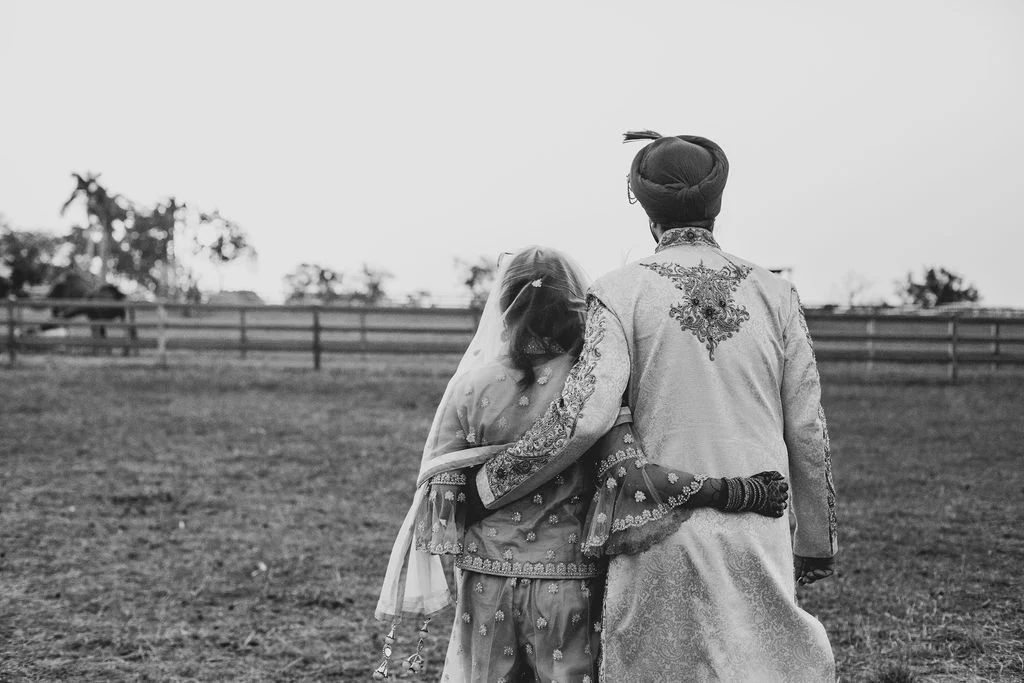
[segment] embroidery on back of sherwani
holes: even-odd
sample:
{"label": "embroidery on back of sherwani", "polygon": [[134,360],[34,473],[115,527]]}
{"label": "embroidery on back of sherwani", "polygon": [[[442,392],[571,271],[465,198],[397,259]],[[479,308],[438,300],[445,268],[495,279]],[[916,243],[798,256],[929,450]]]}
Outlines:
{"label": "embroidery on back of sherwani", "polygon": [[599,345],[604,336],[607,322],[605,308],[596,298],[591,297],[588,307],[583,348],[579,357],[567,376],[561,396],[553,401],[546,412],[523,436],[518,442],[487,462],[485,466],[495,497],[500,497],[541,469],[553,455],[561,451],[565,446],[585,403],[594,392],[596,381],[594,370],[600,357]]}
{"label": "embroidery on back of sherwani", "polygon": [[678,322],[682,330],[691,332],[708,350],[710,360],[714,361],[716,349],[720,343],[732,337],[750,317],[746,307],[735,303],[733,295],[739,285],[744,281],[751,271],[749,266],[728,263],[718,269],[706,267],[702,261],[698,266],[685,267],[678,264],[647,263],[641,265],[670,280],[675,287],[684,293],[684,299],[671,307],[670,313]]}

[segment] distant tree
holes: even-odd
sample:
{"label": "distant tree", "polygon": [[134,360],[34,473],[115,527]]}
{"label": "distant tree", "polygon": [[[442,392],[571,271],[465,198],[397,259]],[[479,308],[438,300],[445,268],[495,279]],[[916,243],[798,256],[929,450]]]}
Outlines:
{"label": "distant tree", "polygon": [[358,288],[346,296],[353,303],[369,306],[376,306],[381,304],[387,297],[383,284],[394,276],[391,273],[383,269],[364,263],[358,276],[359,284]]}
{"label": "distant tree", "polygon": [[237,223],[220,215],[219,209],[208,213],[199,213],[199,228],[193,239],[195,253],[206,257],[219,271],[222,267],[241,258],[252,260],[257,259],[257,253],[250,241],[248,233]]}
{"label": "distant tree", "polygon": [[408,306],[421,308],[429,307],[433,305],[433,294],[429,291],[425,289],[420,289],[408,294],[407,293],[406,303]]}
{"label": "distant tree", "polygon": [[99,244],[100,278],[106,282],[108,273],[166,297],[195,301],[199,288],[199,276],[195,261],[188,258],[189,254],[175,245],[184,244],[191,246],[192,256],[209,260],[221,275],[223,266],[241,258],[256,259],[256,253],[248,234],[239,224],[225,217],[217,210],[210,212],[189,212],[186,204],[173,196],[149,209],[138,207],[122,196],[113,194],[99,182],[99,174],[77,174],[71,174],[77,185],[61,208],[63,215],[74,202],[83,203],[87,217],[87,225],[73,227],[67,240],[74,250],[81,269],[90,270],[96,257],[96,245]]}
{"label": "distant tree", "polygon": [[87,173],[84,177],[77,173],[71,173],[76,184],[70,195],[61,208],[61,215],[65,214],[68,208],[77,201],[83,202],[89,224],[83,231],[89,239],[85,239],[86,256],[89,261],[96,255],[93,249],[97,241],[91,238],[91,234],[98,234],[100,269],[99,278],[105,282],[108,270],[115,230],[123,229],[131,208],[129,203],[120,196],[110,194],[99,181],[100,174]]}
{"label": "distant tree", "polygon": [[[167,295],[170,263],[169,253],[174,225],[163,212],[166,207],[159,205],[151,211],[144,211],[129,203],[126,216],[118,233],[110,237],[111,252],[107,261],[110,274],[120,280],[132,282],[145,289],[163,295]],[[94,231],[91,227],[74,226],[65,239],[79,259],[79,269],[89,270]]]}
{"label": "distant tree", "polygon": [[6,291],[3,296],[9,294],[24,295],[25,287],[44,284],[52,280],[68,264],[60,257],[65,238],[40,231],[16,230],[0,215],[0,275],[7,280]]}
{"label": "distant tree", "polygon": [[329,303],[341,299],[345,296],[342,287],[343,275],[335,270],[313,263],[302,263],[284,277],[287,301],[293,303],[313,300],[325,303]]}
{"label": "distant tree", "polygon": [[479,309],[483,308],[492,288],[497,270],[497,262],[481,255],[476,261],[466,261],[457,257],[454,263],[455,267],[460,273],[460,278],[470,294],[470,307]]}
{"label": "distant tree", "polygon": [[981,298],[977,289],[972,285],[965,284],[962,277],[942,267],[937,268],[932,267],[925,270],[922,281],[916,281],[912,273],[908,272],[905,282],[899,285],[897,293],[904,303],[930,308],[939,305],[957,302],[977,302]]}

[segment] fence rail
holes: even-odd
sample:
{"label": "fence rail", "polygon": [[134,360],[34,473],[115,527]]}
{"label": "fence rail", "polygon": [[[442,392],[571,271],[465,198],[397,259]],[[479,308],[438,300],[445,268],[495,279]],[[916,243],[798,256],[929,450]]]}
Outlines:
{"label": "fence rail", "polygon": [[[478,311],[462,308],[387,308],[290,305],[179,304],[175,303],[61,300],[7,300],[2,308],[4,330],[0,344],[14,363],[19,350],[84,348],[122,349],[127,353],[156,350],[158,363],[166,364],[169,350],[236,351],[243,357],[254,350],[312,354],[314,368],[320,368],[323,354],[344,353],[459,353],[465,350],[478,322]],[[845,314],[808,310],[806,315],[819,361],[936,363],[947,364],[950,378],[955,381],[960,367],[967,364],[1024,365],[1024,318],[994,317]],[[91,319],[53,320],[50,311],[55,308],[73,308]],[[94,319],[103,313],[118,314],[117,320]],[[50,326],[58,326],[64,336],[51,336]]]}

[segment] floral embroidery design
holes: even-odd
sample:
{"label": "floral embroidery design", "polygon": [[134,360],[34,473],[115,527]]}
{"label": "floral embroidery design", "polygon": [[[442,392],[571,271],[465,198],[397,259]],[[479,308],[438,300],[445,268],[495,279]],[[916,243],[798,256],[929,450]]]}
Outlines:
{"label": "floral embroidery design", "polygon": [[[602,568],[595,562],[566,563],[562,562],[516,562],[495,560],[464,554],[455,557],[455,565],[461,569],[494,575],[520,579],[523,586],[529,585],[530,577],[538,577],[564,579],[581,579],[601,576]],[[584,582],[582,589],[589,590]]]}
{"label": "floral embroidery design", "polygon": [[580,356],[568,374],[560,400],[553,401],[546,412],[515,444],[487,462],[485,468],[494,496],[498,498],[509,492],[539,470],[555,455],[563,450],[576,423],[586,403],[594,392],[596,383],[595,368],[601,355],[599,346],[604,337],[607,324],[607,311],[596,298],[591,298],[588,304],[584,343]]}
{"label": "floral embroidery design", "polygon": [[709,359],[713,361],[716,348],[723,341],[732,337],[750,317],[745,306],[737,305],[733,299],[733,293],[749,274],[752,268],[730,263],[717,270],[704,266],[702,261],[698,266],[686,267],[676,264],[664,264],[658,263],[640,264],[653,272],[671,281],[674,286],[685,294],[684,299],[671,307],[670,313],[679,323],[682,330],[691,332],[708,349]]}
{"label": "floral embroidery design", "polygon": [[692,227],[684,227],[682,228],[673,228],[665,231],[662,236],[656,249],[656,253],[671,247],[681,245],[698,245],[709,246],[715,248],[720,248],[711,231],[702,228]]}
{"label": "floral embroidery design", "polygon": [[[672,510],[685,504],[693,495],[699,491],[708,477],[704,475],[695,475],[693,481],[675,496],[670,496],[665,503],[661,503],[652,508],[646,508],[638,515],[627,515],[613,521],[611,532],[616,533],[631,528],[639,527],[662,518]],[[636,502],[641,502],[647,497],[639,498],[644,495],[637,490]]]}
{"label": "floral embroidery design", "polygon": [[430,481],[432,485],[445,485],[464,486],[467,482],[465,473],[459,471],[446,471],[433,476]]}
{"label": "floral embroidery design", "polygon": [[[630,459],[634,459],[645,464],[647,461],[642,451],[634,447],[626,447],[628,448],[618,450],[602,460],[597,467],[598,477],[604,477],[614,467]],[[620,476],[624,476],[625,471],[621,470]]]}

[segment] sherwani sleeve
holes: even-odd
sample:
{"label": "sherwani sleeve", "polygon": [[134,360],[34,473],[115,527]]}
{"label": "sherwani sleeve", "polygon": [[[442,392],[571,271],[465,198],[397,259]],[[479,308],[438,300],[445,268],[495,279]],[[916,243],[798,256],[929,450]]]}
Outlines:
{"label": "sherwani sleeve", "polygon": [[794,541],[794,553],[801,557],[830,558],[837,552],[836,496],[831,469],[830,443],[825,415],[820,403],[821,387],[812,343],[796,289],[790,291],[790,310],[784,331],[785,362],[781,389],[784,419],[784,438],[788,451],[793,507],[797,523]]}
{"label": "sherwani sleeve", "polygon": [[547,410],[525,433],[518,441],[487,462],[478,472],[476,482],[481,501],[489,509],[498,508],[529,493],[576,461],[610,429],[618,415],[622,396],[628,382],[630,365],[626,338],[619,320],[592,292],[588,299],[584,345],[579,357],[569,373],[560,396],[551,403]]}

